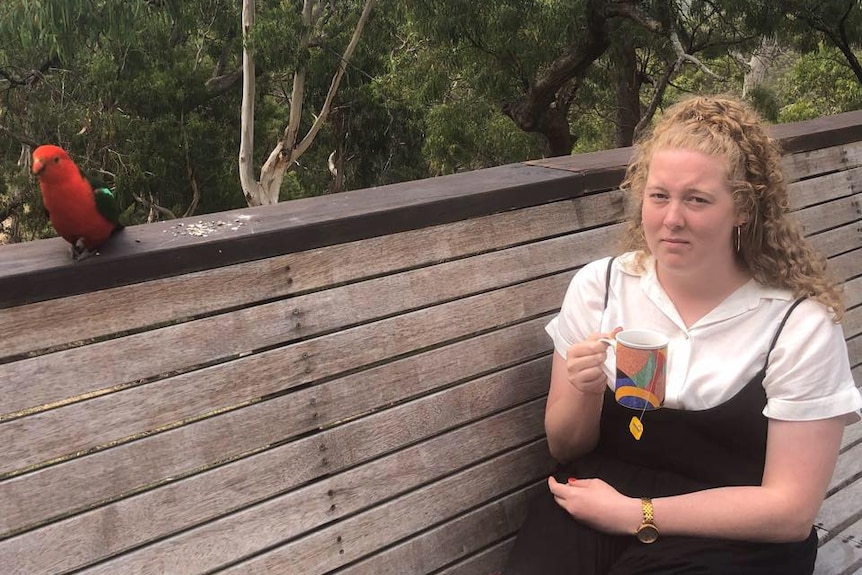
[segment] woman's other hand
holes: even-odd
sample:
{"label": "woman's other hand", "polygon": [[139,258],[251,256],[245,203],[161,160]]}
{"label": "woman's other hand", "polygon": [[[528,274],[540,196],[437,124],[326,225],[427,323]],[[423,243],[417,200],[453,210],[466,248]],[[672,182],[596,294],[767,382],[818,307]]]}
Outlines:
{"label": "woman's other hand", "polygon": [[615,534],[633,535],[642,521],[642,513],[640,500],[622,495],[607,483],[599,479],[571,479],[566,483],[558,483],[554,477],[549,477],[548,484],[557,504],[573,517],[595,529],[608,533]]}

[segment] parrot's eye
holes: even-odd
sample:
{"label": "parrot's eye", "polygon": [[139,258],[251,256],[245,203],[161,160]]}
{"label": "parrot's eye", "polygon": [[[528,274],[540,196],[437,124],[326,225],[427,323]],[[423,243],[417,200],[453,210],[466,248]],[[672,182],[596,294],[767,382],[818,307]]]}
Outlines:
{"label": "parrot's eye", "polygon": [[54,163],[58,163],[60,162],[60,158],[59,157],[55,157],[54,159],[53,157],[53,161]]}

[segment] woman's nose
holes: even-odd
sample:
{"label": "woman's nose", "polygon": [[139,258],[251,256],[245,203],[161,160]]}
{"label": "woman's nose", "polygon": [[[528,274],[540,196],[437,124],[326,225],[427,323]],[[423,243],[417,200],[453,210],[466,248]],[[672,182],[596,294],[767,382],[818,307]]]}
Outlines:
{"label": "woman's nose", "polygon": [[685,223],[683,211],[683,207],[679,203],[671,201],[667,206],[664,217],[663,225],[669,229],[679,229],[683,227]]}

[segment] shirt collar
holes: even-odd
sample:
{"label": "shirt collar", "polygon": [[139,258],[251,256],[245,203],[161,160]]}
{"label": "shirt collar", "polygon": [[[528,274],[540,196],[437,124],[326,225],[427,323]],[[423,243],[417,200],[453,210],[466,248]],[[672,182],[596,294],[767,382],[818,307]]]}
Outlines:
{"label": "shirt collar", "polygon": [[[780,300],[789,301],[793,298],[791,290],[764,286],[755,280],[751,279],[732,293],[715,308],[691,327],[705,325],[731,318],[759,307],[764,300]],[[675,307],[659,282],[656,274],[654,256],[646,255],[640,258],[642,266],[638,265],[637,252],[628,252],[620,257],[620,266],[624,273],[641,277],[641,289],[655,303],[673,320],[683,325]]]}

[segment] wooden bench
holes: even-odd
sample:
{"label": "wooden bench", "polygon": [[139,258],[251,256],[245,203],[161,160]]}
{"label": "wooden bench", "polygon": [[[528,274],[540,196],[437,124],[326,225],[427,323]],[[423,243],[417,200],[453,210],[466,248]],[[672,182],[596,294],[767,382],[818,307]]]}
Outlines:
{"label": "wooden bench", "polygon": [[[446,177],[125,229],[98,257],[73,265],[60,238],[0,247],[0,573],[5,574],[247,573],[484,575],[500,567],[530,498],[553,467],[543,437],[543,413],[552,349],[543,327],[558,309],[570,277],[584,263],[612,252],[623,218],[619,181],[631,150],[624,149],[506,166]],[[843,321],[857,382],[862,374],[862,111],[774,128],[785,145],[794,205],[810,237],[845,283],[850,309]],[[862,563],[862,425],[847,429],[839,463],[818,521],[822,543],[817,573],[853,573]]]}

